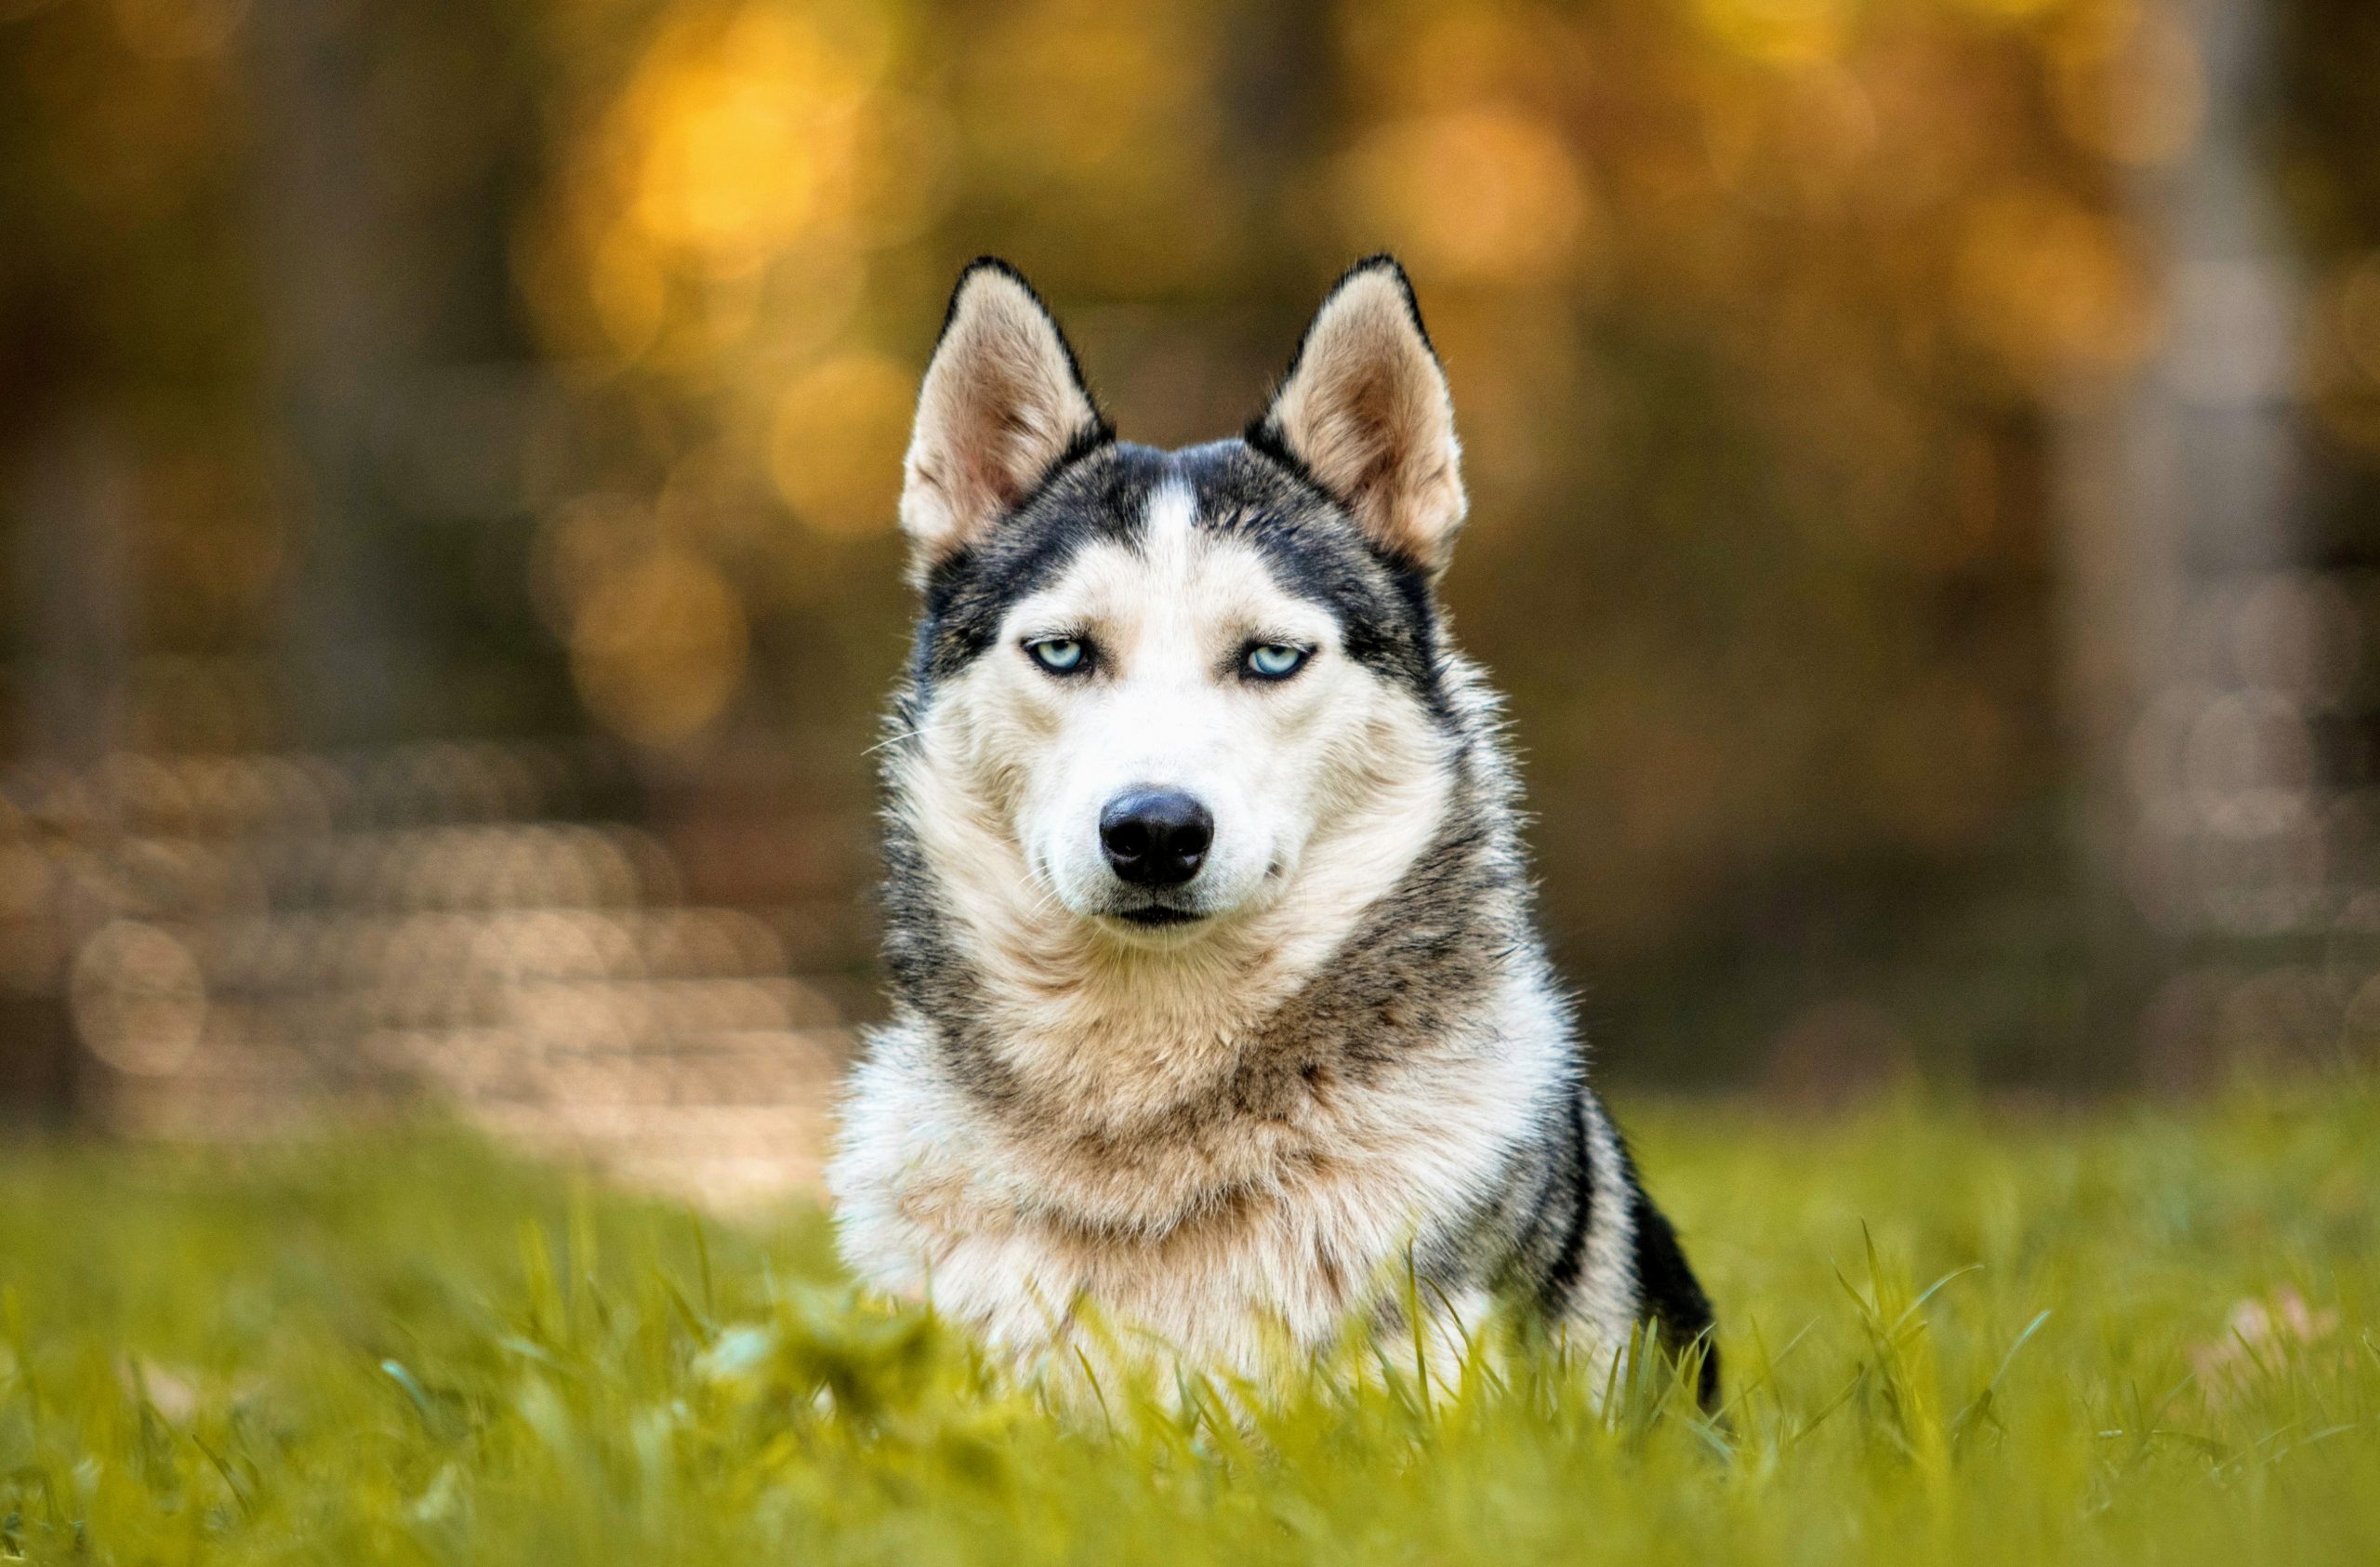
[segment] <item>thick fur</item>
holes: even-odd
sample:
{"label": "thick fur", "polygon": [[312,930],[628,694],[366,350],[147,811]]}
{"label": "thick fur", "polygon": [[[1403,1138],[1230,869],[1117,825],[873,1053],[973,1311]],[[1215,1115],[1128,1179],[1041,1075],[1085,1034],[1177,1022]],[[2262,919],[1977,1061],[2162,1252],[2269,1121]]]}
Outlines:
{"label": "thick fur", "polygon": [[[1081,1308],[1238,1370],[1336,1340],[1352,1316],[1391,1321],[1408,1267],[1441,1329],[1466,1327],[1501,1300],[1515,1303],[1609,1367],[1642,1328],[1673,1348],[1701,1342],[1706,1401],[1718,1386],[1710,1308],[1586,1075],[1571,1011],[1537,935],[1499,701],[1448,640],[1434,588],[1465,510],[1449,400],[1403,272],[1382,258],[1355,268],[1326,300],[1272,404],[1245,438],[1168,453],[1115,441],[1053,321],[1012,271],[981,262],[962,278],[923,391],[904,510],[925,606],[888,742],[886,953],[897,1009],[853,1074],[830,1175],[845,1256],[865,1280],[917,1294],[1023,1354],[1061,1346]],[[1096,818],[1117,790],[1156,786],[1189,791],[1213,811],[1213,846],[1186,886],[1150,892],[1120,882],[1102,857]],[[1245,659],[1259,645],[1309,650],[1293,677],[1256,679]],[[1064,676],[1036,663],[1035,643],[1079,644],[1084,661]]]}

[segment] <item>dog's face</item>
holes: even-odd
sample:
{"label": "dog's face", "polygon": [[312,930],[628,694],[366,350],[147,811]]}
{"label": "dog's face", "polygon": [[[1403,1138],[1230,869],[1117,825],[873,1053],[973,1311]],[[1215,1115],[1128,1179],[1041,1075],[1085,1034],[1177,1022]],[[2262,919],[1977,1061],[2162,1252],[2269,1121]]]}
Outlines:
{"label": "dog's face", "polygon": [[1182,945],[1220,923],[1269,907],[1300,883],[1311,849],[1337,831],[1425,801],[1444,751],[1432,590],[1463,507],[1445,382],[1393,263],[1353,272],[1326,302],[1272,408],[1248,437],[1170,454],[1115,442],[1089,399],[1054,323],[1012,272],[981,265],[963,277],[923,392],[903,508],[926,602],[915,668],[921,768],[943,828],[975,835],[969,857],[984,874],[1022,876],[1030,899],[1135,945]]}

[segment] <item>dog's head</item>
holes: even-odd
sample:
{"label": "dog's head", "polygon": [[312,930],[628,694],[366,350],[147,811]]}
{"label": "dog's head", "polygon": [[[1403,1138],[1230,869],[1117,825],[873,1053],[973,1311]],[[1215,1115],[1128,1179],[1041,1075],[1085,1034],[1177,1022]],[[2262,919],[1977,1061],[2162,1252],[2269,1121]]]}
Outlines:
{"label": "dog's head", "polygon": [[1117,442],[1086,388],[1070,348],[1037,294],[1005,264],[979,261],[961,277],[923,384],[900,510],[924,602],[908,715],[919,737],[898,774],[912,816],[977,886],[1006,882],[1013,906],[1065,916],[1130,945],[1175,945],[1335,878],[1342,899],[1356,896],[1382,858],[1410,859],[1414,823],[1435,820],[1449,738],[1434,589],[1466,509],[1448,387],[1401,269],[1383,257],[1348,272],[1320,306],[1268,408],[1242,437],[1170,453]]}

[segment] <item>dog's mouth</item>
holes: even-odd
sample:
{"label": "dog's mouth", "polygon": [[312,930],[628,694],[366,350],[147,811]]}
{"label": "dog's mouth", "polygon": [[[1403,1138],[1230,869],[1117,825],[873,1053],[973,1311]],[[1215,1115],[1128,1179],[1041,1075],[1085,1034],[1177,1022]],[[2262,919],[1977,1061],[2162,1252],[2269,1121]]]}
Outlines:
{"label": "dog's mouth", "polygon": [[1148,905],[1140,908],[1117,911],[1115,917],[1140,927],[1153,929],[1190,923],[1204,919],[1204,915],[1196,911],[1161,905]]}

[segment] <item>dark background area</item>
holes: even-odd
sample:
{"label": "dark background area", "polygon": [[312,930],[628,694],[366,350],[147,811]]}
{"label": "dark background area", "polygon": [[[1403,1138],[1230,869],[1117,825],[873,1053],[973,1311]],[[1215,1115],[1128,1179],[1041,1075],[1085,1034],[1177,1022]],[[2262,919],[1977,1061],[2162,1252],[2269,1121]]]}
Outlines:
{"label": "dark background area", "polygon": [[1534,806],[1547,922],[1613,1073],[1828,1099],[1912,1073],[1991,1087],[2191,1086],[2241,1059],[2365,1054],[2380,1024],[2372,662],[2380,448],[2380,15],[2350,0],[1641,0],[1591,5],[713,0],[0,0],[0,520],[8,548],[0,678],[0,1091],[28,1112],[137,1125],[240,1125],[284,1098],[443,1092],[471,1104],[765,1103],[807,1095],[872,1012],[868,748],[908,619],[892,518],[911,396],[951,278],[978,251],[1008,256],[1052,299],[1125,435],[1171,445],[1236,430],[1343,263],[1382,246],[1406,259],[1453,379],[1475,508],[1448,588],[1461,636],[1510,693]]}

